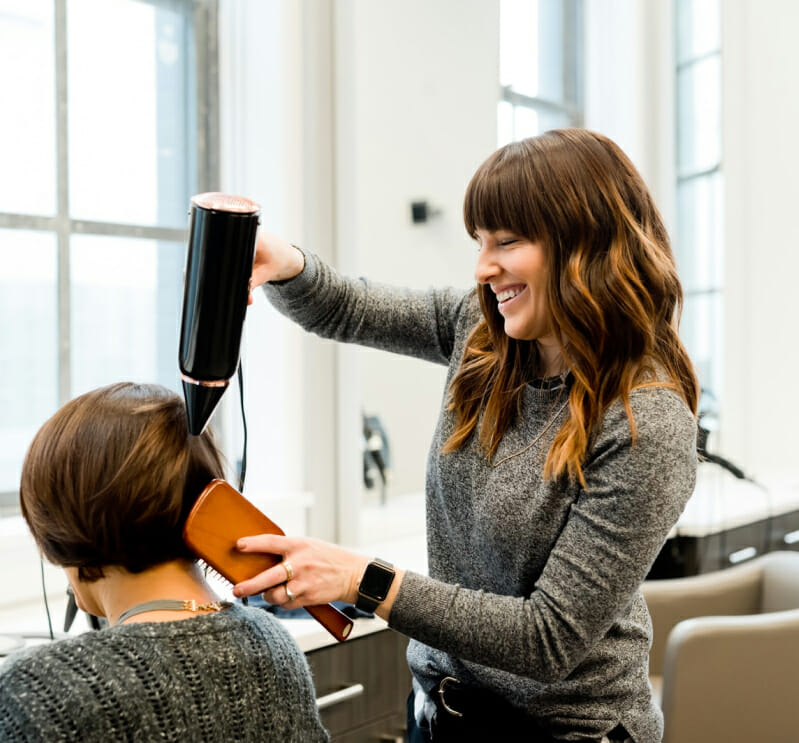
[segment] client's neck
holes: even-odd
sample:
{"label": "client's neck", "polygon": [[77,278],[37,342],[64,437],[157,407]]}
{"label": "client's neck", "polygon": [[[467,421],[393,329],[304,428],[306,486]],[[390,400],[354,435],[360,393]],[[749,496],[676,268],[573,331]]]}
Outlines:
{"label": "client's neck", "polygon": [[[117,568],[104,569],[105,576],[98,581],[83,584],[82,588],[90,592],[95,603],[102,609],[110,624],[115,625],[121,613],[135,605],[159,599],[195,600],[199,603],[206,603],[218,599],[204,579],[201,570],[196,564],[183,560],[177,560],[156,566],[140,573],[133,573]],[[129,617],[126,624],[138,621],[171,621],[190,618],[196,615],[190,612],[158,611]]]}

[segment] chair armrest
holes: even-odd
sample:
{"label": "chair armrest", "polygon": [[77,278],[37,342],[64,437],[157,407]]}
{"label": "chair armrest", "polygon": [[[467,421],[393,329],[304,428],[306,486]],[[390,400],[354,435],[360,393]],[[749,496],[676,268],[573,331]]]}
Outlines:
{"label": "chair armrest", "polygon": [[658,675],[663,673],[663,660],[667,639],[673,627],[683,620],[695,617],[714,615],[741,615],[759,613],[763,568],[755,562],[713,572],[690,577],[644,581],[642,591],[648,605],[653,625],[653,641],[650,653],[650,675]]}
{"label": "chair armrest", "polygon": [[672,632],[667,643],[663,669],[662,706],[666,723],[665,743],[699,743],[709,741],[748,741],[763,740],[766,733],[769,741],[794,741],[799,727],[799,706],[796,702],[797,673],[799,669],[799,609],[748,616],[700,617],[679,623]]}

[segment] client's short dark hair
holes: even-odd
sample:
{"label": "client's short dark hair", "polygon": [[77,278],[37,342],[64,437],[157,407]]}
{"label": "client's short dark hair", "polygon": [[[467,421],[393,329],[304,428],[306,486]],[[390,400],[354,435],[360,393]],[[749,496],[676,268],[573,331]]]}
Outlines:
{"label": "client's short dark hair", "polygon": [[224,478],[223,458],[208,430],[198,437],[189,434],[184,402],[176,393],[157,385],[118,383],[83,394],[64,405],[42,426],[31,443],[23,465],[20,492],[21,511],[46,559],[62,567],[77,567],[80,579],[90,581],[103,577],[103,567],[118,566],[135,573],[174,559],[194,557],[182,541],[182,528],[189,511],[204,487],[214,478]]}

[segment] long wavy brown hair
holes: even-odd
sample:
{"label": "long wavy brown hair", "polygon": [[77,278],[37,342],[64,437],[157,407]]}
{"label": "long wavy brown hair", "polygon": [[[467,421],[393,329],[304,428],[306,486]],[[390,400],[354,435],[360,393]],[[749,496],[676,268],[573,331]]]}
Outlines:
{"label": "long wavy brown hair", "polygon": [[[582,467],[591,439],[610,403],[622,399],[635,439],[636,427],[628,397],[633,388],[654,385],[669,387],[679,394],[696,414],[699,390],[695,370],[677,333],[683,296],[666,228],[642,178],[624,152],[607,137],[584,129],[556,130],[500,148],[478,168],[467,188],[464,203],[464,219],[467,232],[474,237],[477,230],[507,230],[544,246],[548,271],[547,297],[554,336],[561,341],[561,353],[573,376],[568,399],[570,414],[558,432],[547,456],[543,475],[552,479],[563,475],[585,485]],[[470,334],[462,364],[450,387],[449,408],[455,415],[456,427],[442,451],[456,451],[478,429],[479,443],[489,459],[495,454],[500,440],[520,409],[523,390],[532,378],[543,373],[536,343],[507,337],[495,295],[487,285],[477,287],[483,317]]]}

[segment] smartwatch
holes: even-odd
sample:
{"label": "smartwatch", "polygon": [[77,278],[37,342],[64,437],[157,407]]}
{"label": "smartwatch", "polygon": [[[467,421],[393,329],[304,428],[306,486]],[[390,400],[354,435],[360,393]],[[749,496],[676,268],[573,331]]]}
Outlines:
{"label": "smartwatch", "polygon": [[373,613],[377,607],[386,597],[394,579],[396,572],[391,563],[375,558],[367,566],[360,581],[358,588],[358,595],[355,608],[367,613]]}

